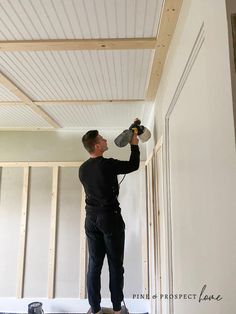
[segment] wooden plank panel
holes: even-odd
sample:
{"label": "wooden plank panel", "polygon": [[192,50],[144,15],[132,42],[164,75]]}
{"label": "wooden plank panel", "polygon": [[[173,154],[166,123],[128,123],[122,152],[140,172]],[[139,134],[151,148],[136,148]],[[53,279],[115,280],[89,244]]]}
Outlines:
{"label": "wooden plank panel", "polygon": [[56,247],[56,243],[57,221],[57,207],[58,185],[58,177],[59,167],[54,165],[53,170],[53,176],[52,189],[51,210],[51,223],[50,234],[49,255],[48,277],[48,298],[52,298],[54,297],[55,275],[55,269]]}
{"label": "wooden plank panel", "polygon": [[23,182],[22,203],[22,208],[21,219],[20,234],[19,255],[18,268],[17,289],[17,295],[18,299],[23,297],[24,279],[25,263],[26,243],[27,223],[28,215],[28,197],[29,175],[29,167],[25,165],[24,169],[23,178]]}

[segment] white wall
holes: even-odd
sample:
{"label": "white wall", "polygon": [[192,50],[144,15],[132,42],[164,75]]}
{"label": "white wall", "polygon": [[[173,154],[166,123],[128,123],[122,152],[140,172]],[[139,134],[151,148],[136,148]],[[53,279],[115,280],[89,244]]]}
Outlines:
{"label": "white wall", "polygon": [[[60,168],[59,178],[58,221],[56,265],[55,298],[77,298],[79,294],[79,259],[81,187],[78,177],[78,168]],[[52,169],[46,168],[32,168],[30,176],[29,209],[29,215],[26,254],[26,262],[24,298],[47,298],[49,235],[50,230]],[[23,170],[18,168],[3,168],[0,183],[1,188],[0,209],[0,276],[1,280],[0,289],[0,313],[1,311],[1,298],[16,297],[18,255],[20,227],[23,174]],[[82,146],[80,133],[72,132],[0,132],[0,161],[82,161],[88,158],[88,155]],[[140,194],[144,192],[143,175],[141,170],[127,176],[121,185],[120,198],[122,211],[126,225],[125,277],[125,297],[131,298],[133,294],[142,292],[141,220],[142,218],[140,214],[143,204],[140,200]],[[122,149],[115,147],[113,140],[116,134],[108,134],[109,149],[105,157],[111,156],[125,160],[129,158],[129,146]],[[107,266],[103,270],[102,293],[102,298],[109,298]],[[145,154],[144,145],[141,149]]]}
{"label": "white wall", "polygon": [[[82,144],[81,140],[84,133],[72,131],[43,131],[39,132],[21,131],[16,132],[14,131],[0,131],[0,161],[78,161],[82,161],[87,159],[88,155]],[[129,153],[129,145],[120,149],[114,144],[114,140],[118,134],[113,132],[105,133],[100,130],[99,131],[108,141],[108,145],[109,149],[106,153],[105,157],[112,157],[122,159],[126,159]],[[141,158],[144,161],[146,157],[144,144],[140,144]]]}
{"label": "white wall", "polygon": [[[236,163],[231,82],[230,77],[229,50],[225,0],[184,0],[180,15],[175,33],[168,54],[155,105],[155,117],[153,131],[158,139],[163,135],[163,144],[166,158],[164,167],[165,177],[165,206],[162,211],[170,211],[172,227],[173,293],[193,293],[198,294],[196,300],[174,300],[174,314],[233,313],[236,309],[234,293],[236,289],[235,276],[236,254],[236,233],[235,229],[236,213],[235,209],[236,199],[235,189],[236,183]],[[207,301],[197,302],[200,292],[204,284],[208,285],[205,293],[223,296],[223,301]],[[149,145],[149,154],[153,148]]]}

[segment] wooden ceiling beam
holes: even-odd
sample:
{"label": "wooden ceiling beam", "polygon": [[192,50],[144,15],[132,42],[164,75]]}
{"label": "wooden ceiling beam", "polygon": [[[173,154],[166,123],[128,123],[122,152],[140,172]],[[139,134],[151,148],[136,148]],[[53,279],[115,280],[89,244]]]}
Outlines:
{"label": "wooden ceiling beam", "polygon": [[122,39],[99,39],[67,40],[36,40],[4,41],[0,41],[0,51],[46,51],[85,50],[110,50],[133,49],[155,49],[156,45],[156,38],[126,38]]}
{"label": "wooden ceiling beam", "polygon": [[[53,118],[37,105],[22,91],[9,79],[2,73],[0,71],[0,84],[1,84],[17,97],[21,102],[22,105],[26,105],[31,108],[31,110],[38,114],[39,116],[49,123],[49,125],[50,125],[55,128],[60,128],[60,126]],[[15,104],[17,103],[16,101]]]}
{"label": "wooden ceiling beam", "polygon": [[164,0],[158,31],[157,38],[157,43],[154,55],[153,62],[151,70],[150,78],[146,94],[146,100],[150,101],[154,101],[156,96],[157,90],[160,82],[161,76],[165,62],[171,39],[175,30],[180,11],[183,0]]}

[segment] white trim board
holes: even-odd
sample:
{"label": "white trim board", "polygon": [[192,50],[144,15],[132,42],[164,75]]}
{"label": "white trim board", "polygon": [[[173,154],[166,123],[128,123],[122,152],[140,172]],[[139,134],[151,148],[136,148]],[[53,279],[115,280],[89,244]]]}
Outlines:
{"label": "white trim board", "polygon": [[[25,298],[21,299],[11,298],[0,298],[0,312],[19,313],[24,313],[28,312],[28,304],[37,301],[42,303],[44,312],[51,313],[86,313],[90,307],[87,299],[83,300],[76,298],[58,298],[54,299],[40,298]],[[126,305],[130,312],[141,313],[149,312],[150,314],[150,309],[149,300],[125,299]],[[101,306],[106,307],[111,307],[111,303],[110,299],[102,299]]]}

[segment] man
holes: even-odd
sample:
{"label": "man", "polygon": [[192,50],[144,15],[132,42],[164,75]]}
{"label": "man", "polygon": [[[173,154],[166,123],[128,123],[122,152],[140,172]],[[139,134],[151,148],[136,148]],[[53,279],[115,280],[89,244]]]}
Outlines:
{"label": "man", "polygon": [[111,299],[113,306],[113,310],[115,314],[121,313],[121,303],[123,299],[123,275],[124,271],[123,264],[125,230],[125,224],[121,215],[121,211],[117,197],[119,193],[119,186],[117,178],[117,174],[126,174],[134,171],[139,168],[140,156],[137,134],[134,134],[130,144],[131,148],[131,152],[129,161],[122,161],[111,158],[104,158],[103,153],[108,149],[107,144],[107,140],[100,135],[97,130],[90,130],[82,138],[83,145],[90,155],[90,158],[82,164],[79,170],[79,177],[84,187],[86,198],[86,208],[85,231],[87,236],[89,253],[89,261],[87,277],[87,284],[88,298],[91,309],[91,313],[102,313],[100,305],[101,299],[100,291],[101,287],[100,276],[105,254],[107,254],[109,269],[109,287],[111,294]]}

